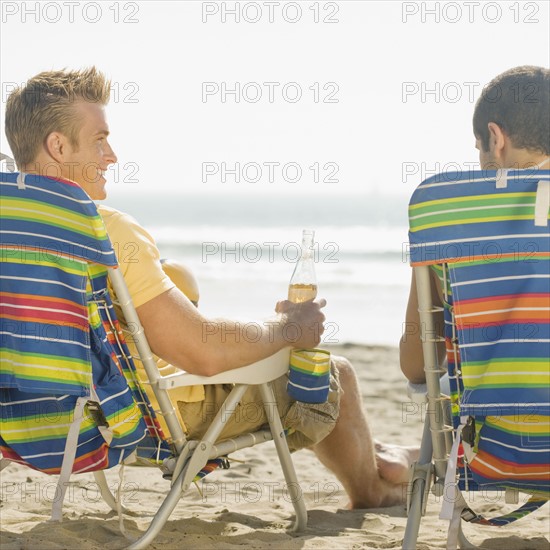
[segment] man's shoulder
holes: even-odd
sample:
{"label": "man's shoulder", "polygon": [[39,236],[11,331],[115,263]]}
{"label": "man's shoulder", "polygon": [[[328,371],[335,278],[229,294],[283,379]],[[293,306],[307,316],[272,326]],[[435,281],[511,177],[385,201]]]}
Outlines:
{"label": "man's shoulder", "polygon": [[154,239],[142,225],[131,215],[101,203],[98,207],[98,211],[102,217],[106,228],[112,240],[127,241],[139,240],[144,244],[148,244],[155,245]]}
{"label": "man's shoulder", "polygon": [[127,215],[119,210],[105,204],[97,204],[97,209],[100,214],[104,219],[109,218],[118,217]]}
{"label": "man's shoulder", "polygon": [[107,205],[103,204],[98,204],[97,209],[106,224],[114,223],[115,221],[120,222],[122,221],[128,224],[137,226],[141,225],[130,214],[126,213]]}

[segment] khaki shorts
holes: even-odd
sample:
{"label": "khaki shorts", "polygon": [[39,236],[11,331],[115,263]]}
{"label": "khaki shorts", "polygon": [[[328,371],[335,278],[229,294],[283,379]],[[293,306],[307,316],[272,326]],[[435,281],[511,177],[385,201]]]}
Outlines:
{"label": "khaki shorts", "polygon": [[[337,370],[333,362],[331,366],[331,379],[327,402],[320,404],[309,404],[295,401],[288,396],[286,389],[288,376],[286,375],[272,382],[277,408],[284,428],[293,430],[286,438],[291,451],[309,447],[321,441],[332,431],[338,418],[341,392]],[[192,439],[201,438],[232,389],[232,384],[205,386],[205,400],[191,403],[181,401],[177,402],[180,413],[185,423],[188,437]],[[234,415],[228,418],[219,439],[225,439],[257,430],[268,423],[258,386],[251,386],[244,395]]]}

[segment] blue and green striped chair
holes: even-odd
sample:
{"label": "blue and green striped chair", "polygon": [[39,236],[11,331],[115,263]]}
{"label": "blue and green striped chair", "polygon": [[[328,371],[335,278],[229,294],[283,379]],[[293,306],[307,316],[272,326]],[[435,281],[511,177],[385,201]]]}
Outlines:
{"label": "blue and green striped chair", "polygon": [[[60,477],[51,518],[61,520],[63,499],[70,473],[94,472],[101,495],[120,515],[121,505],[110,492],[102,470],[131,461],[159,465],[172,485],[145,533],[130,548],[147,548],[160,532],[186,489],[218,465],[225,465],[228,453],[273,440],[295,512],[292,530],[303,530],[307,523],[307,511],[280,420],[273,405],[275,399],[270,382],[286,374],[289,366],[289,346],[256,363],[208,377],[183,372],[161,377],[126,286],[102,220],[89,196],[73,182],[22,173],[0,173],[1,297],[0,328],[2,355],[0,374],[0,468],[13,461]],[[171,387],[231,383],[234,387],[201,440],[187,440],[168,394]],[[251,384],[259,388],[270,426],[223,441],[219,438],[227,419],[238,410],[239,402]],[[170,434],[164,434],[136,373],[133,360],[141,360]],[[129,328],[121,331],[107,287],[107,276]],[[132,357],[124,340],[129,331],[140,357]]]}
{"label": "blue and green striped chair", "polygon": [[[448,548],[455,548],[458,541],[464,546],[469,545],[461,531],[460,520],[493,526],[506,525],[540,507],[550,496],[550,235],[549,227],[550,172],[546,170],[511,170],[451,172],[436,175],[422,182],[412,196],[409,208],[409,254],[416,277],[427,387],[428,411],[422,458],[415,467],[409,488],[409,514],[403,548],[415,548],[420,521],[432,475],[436,476],[432,491],[443,500],[442,518],[450,520]],[[504,491],[516,499],[519,491],[530,494],[532,498],[515,512],[490,520],[473,511],[463,498],[463,491]],[[442,371],[437,359],[436,347],[442,337],[435,333],[434,315],[439,309],[432,299],[433,271],[440,280],[445,326],[445,343],[450,387],[451,426],[445,422],[447,405],[440,392],[439,384]]]}
{"label": "blue and green striped chair", "polygon": [[[95,205],[81,188],[72,182],[28,174],[0,173],[1,293],[0,328],[1,340],[0,385],[0,448],[4,461],[13,461],[50,474],[60,474],[58,488],[63,496],[70,473],[96,472],[133,459],[139,446],[142,455],[160,459],[171,455],[171,448],[165,441],[157,420],[139,383],[107,289],[107,268],[116,268],[117,260]],[[60,520],[63,498],[55,498],[52,516]]]}

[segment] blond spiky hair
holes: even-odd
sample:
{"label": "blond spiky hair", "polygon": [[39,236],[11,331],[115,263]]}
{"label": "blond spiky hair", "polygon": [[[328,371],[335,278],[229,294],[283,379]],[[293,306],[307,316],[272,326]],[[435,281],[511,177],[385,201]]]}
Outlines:
{"label": "blond spiky hair", "polygon": [[6,106],[5,125],[6,136],[19,170],[34,161],[41,146],[51,132],[57,131],[67,136],[73,146],[78,147],[79,120],[73,104],[82,100],[106,105],[109,100],[111,82],[96,68],[92,67],[78,71],[70,71],[64,70],[43,72],[28,80],[26,84],[15,89],[8,98]]}

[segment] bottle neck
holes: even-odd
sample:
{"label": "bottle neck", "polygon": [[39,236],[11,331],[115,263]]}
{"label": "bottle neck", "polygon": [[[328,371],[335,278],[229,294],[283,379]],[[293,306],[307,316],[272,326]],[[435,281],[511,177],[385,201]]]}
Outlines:
{"label": "bottle neck", "polygon": [[302,235],[301,258],[308,258],[313,256],[313,251],[314,231],[304,230]]}

